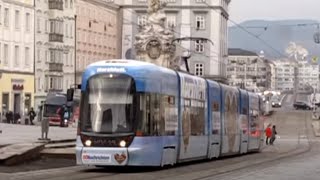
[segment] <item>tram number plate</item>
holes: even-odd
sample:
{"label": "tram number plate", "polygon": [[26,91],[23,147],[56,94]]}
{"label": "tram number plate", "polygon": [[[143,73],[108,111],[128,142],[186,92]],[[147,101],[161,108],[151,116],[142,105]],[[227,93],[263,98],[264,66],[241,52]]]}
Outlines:
{"label": "tram number plate", "polygon": [[82,154],[82,161],[85,163],[110,163],[111,161],[111,156],[107,154],[84,154],[86,153]]}

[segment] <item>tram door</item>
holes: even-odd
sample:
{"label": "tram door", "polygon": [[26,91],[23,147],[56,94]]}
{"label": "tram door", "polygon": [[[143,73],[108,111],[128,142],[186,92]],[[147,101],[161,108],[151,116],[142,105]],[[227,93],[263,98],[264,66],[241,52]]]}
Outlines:
{"label": "tram door", "polygon": [[221,113],[220,108],[221,104],[217,101],[213,101],[211,104],[211,117],[212,131],[210,136],[209,153],[209,158],[217,158],[220,156],[221,148]]}
{"label": "tram door", "polygon": [[249,137],[249,113],[249,98],[248,93],[242,90],[240,90],[240,118],[241,136],[241,144],[240,153],[242,154],[247,153],[248,149]]}
{"label": "tram door", "polygon": [[209,149],[208,158],[217,158],[220,156],[221,150],[221,144],[222,144],[221,140],[222,130],[221,132],[222,127],[221,104],[222,101],[221,96],[221,88],[219,84],[214,82],[209,81],[209,109],[209,113],[208,117],[209,117],[210,126],[209,126],[211,131],[209,131],[210,138],[209,141]]}

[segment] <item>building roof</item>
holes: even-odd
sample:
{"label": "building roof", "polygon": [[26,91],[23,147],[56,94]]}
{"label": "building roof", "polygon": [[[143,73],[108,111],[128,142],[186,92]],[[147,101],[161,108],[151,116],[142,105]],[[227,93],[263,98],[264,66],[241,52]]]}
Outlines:
{"label": "building roof", "polygon": [[238,48],[229,48],[228,51],[228,55],[231,56],[258,56],[257,53],[251,51],[245,50]]}

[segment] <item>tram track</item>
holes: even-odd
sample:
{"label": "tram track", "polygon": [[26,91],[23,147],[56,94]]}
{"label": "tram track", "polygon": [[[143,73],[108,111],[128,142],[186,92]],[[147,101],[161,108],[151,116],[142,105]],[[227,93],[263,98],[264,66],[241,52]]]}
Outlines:
{"label": "tram track", "polygon": [[[290,129],[285,134],[296,135],[297,133],[299,137],[295,136],[297,140],[288,151],[278,152],[273,157],[272,152],[267,152],[257,153],[233,157],[229,157],[211,161],[203,161],[192,163],[186,163],[170,168],[151,170],[152,171],[143,169],[138,170],[127,168],[107,168],[105,169],[101,168],[75,167],[63,168],[48,170],[43,170],[24,173],[16,173],[9,176],[11,180],[26,180],[30,179],[37,180],[41,179],[52,180],[61,180],[66,179],[85,180],[83,179],[98,180],[106,179],[115,180],[128,179],[132,180],[137,179],[148,179],[152,180],[161,179],[171,179],[169,180],[179,179],[186,180],[184,179],[201,180],[208,179],[212,177],[218,177],[223,176],[229,173],[234,173],[238,171],[246,171],[246,169],[252,170],[269,166],[280,161],[285,160],[309,152],[311,149],[313,144],[310,140],[310,132],[308,120],[308,112],[295,112],[297,114],[292,114],[293,120],[293,124],[297,122],[299,123],[295,125],[300,129],[291,130],[290,123],[284,112],[275,113],[273,120],[279,127],[284,128],[286,127]],[[299,142],[300,134],[305,134],[306,136],[304,140]],[[304,118],[304,122],[298,121],[299,117],[302,119]]]}
{"label": "tram track", "polygon": [[[299,147],[300,145],[300,133],[298,133],[298,144],[296,148],[291,150],[287,152],[279,153],[281,154],[277,157],[273,159],[266,160],[262,160],[261,162],[251,164],[237,168],[233,168],[228,170],[220,171],[222,172],[216,171],[218,172],[208,174],[204,176],[196,178],[191,179],[194,180],[203,180],[214,177],[216,178],[220,176],[223,176],[229,173],[234,173],[235,171],[239,171],[249,169],[251,171],[258,168],[259,169],[268,167],[279,161],[284,161],[300,155],[305,154],[311,151],[313,146],[316,142],[312,142],[310,139],[310,127],[308,127],[308,123],[309,119],[307,116],[307,111],[305,111],[304,114],[304,129],[308,145],[306,146],[308,147]],[[284,119],[280,120],[283,121],[283,120]]]}

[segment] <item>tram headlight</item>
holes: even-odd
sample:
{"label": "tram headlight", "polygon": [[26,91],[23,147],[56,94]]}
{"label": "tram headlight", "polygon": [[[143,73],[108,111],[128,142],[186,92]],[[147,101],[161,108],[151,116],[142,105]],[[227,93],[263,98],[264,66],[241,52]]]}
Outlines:
{"label": "tram headlight", "polygon": [[122,142],[121,140],[119,144],[120,146],[121,147],[125,147],[126,145],[126,143],[123,139]]}
{"label": "tram headlight", "polygon": [[92,141],[90,140],[86,140],[85,143],[86,146],[91,146],[92,145]]}

